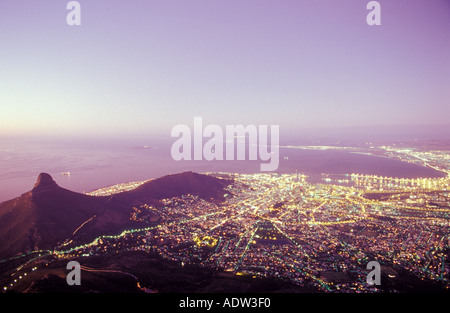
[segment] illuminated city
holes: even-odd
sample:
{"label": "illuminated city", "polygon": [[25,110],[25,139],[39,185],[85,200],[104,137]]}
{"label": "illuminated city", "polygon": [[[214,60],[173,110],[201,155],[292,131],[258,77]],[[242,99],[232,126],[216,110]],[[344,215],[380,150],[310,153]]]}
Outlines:
{"label": "illuminated city", "polygon": [[[162,205],[144,204],[134,207],[129,217],[131,221],[148,223],[148,227],[126,230],[119,234],[101,236],[87,244],[77,246],[68,239],[53,250],[30,252],[35,256],[17,269],[3,290],[14,290],[16,282],[42,264],[53,260],[81,258],[127,251],[154,253],[182,267],[192,264],[217,271],[226,277],[270,278],[286,281],[302,287],[325,292],[373,292],[382,291],[376,286],[370,286],[365,283],[367,272],[365,265],[373,259],[381,263],[387,278],[395,280],[399,272],[407,272],[418,279],[437,282],[443,288],[449,289],[450,199],[449,178],[402,179],[355,174],[343,174],[347,179],[326,178],[326,183],[308,184],[308,176],[299,173],[289,174],[263,173],[253,174],[205,173],[210,176],[232,179],[232,184],[228,185],[223,202],[209,201],[190,194],[162,199]],[[141,186],[142,181],[108,187],[91,193],[93,195],[109,195]],[[439,170],[448,170],[448,158],[434,159]],[[155,287],[138,282],[140,288],[153,292]]]}

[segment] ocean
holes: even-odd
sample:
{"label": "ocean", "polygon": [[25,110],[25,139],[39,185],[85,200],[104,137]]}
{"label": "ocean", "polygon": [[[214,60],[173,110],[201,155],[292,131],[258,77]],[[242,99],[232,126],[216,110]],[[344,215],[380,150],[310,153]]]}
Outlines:
{"label": "ocean", "polygon": [[[170,148],[173,141],[157,139],[128,139],[124,138],[104,140],[84,139],[33,138],[0,138],[0,202],[14,198],[32,189],[40,172],[49,173],[60,186],[76,192],[88,192],[115,184],[136,181],[140,181],[186,171],[205,172],[221,172],[258,173],[261,161],[174,161],[170,154]],[[312,177],[312,181],[319,181],[321,173],[338,174],[354,173],[406,178],[429,177],[443,177],[442,173],[432,169],[388,158],[331,150],[324,151],[280,148],[280,162],[277,173],[303,173]],[[70,175],[63,174],[69,171]]]}

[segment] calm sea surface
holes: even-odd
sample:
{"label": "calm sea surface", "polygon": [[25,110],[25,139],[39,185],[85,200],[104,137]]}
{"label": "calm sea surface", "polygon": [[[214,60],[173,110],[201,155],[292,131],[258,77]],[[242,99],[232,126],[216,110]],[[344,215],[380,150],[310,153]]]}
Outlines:
{"label": "calm sea surface", "polygon": [[[0,142],[0,202],[11,199],[31,190],[39,173],[48,172],[60,186],[78,192],[86,192],[119,183],[134,181],[139,181],[185,171],[208,172],[227,172],[250,173],[259,172],[260,161],[173,161],[170,154],[171,141],[161,142],[149,140],[113,140],[107,141],[83,140],[57,140],[2,138]],[[342,174],[349,173],[372,174],[385,176],[409,178],[424,177],[442,177],[441,173],[432,169],[381,157],[334,151],[318,151],[281,148],[278,173],[303,173],[318,178],[321,173]],[[64,172],[71,172],[70,176],[61,175]]]}

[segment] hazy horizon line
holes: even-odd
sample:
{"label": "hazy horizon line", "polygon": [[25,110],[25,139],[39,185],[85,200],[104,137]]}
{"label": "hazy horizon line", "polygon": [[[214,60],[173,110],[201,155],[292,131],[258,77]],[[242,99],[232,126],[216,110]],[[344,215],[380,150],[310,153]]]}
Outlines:
{"label": "hazy horizon line", "polygon": [[[416,125],[412,124],[396,125],[359,125],[337,126],[305,126],[291,127],[280,125],[280,137],[287,139],[301,139],[305,137],[328,137],[338,139],[338,137],[360,137],[382,137],[386,140],[388,136],[398,137],[399,136],[412,139],[420,139],[425,138],[429,139],[436,138],[437,140],[450,139],[450,123],[448,124],[426,124]],[[9,139],[17,138],[30,139],[63,139],[63,138],[75,140],[99,140],[104,139],[129,140],[150,138],[153,139],[170,139],[170,128],[166,129],[152,130],[137,132],[94,132],[49,132],[43,131],[21,132],[0,133],[0,138]],[[188,121],[187,126],[192,122]],[[240,123],[244,126],[248,124]],[[209,125],[206,122],[204,126]],[[235,125],[241,124],[237,122]]]}

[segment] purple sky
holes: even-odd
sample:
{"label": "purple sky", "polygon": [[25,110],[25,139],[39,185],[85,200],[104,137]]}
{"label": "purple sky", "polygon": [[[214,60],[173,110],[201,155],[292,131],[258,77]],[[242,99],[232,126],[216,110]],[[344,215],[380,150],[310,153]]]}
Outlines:
{"label": "purple sky", "polygon": [[175,0],[165,1],[81,0],[81,26],[68,26],[66,20],[68,0],[0,0],[0,134],[36,133],[41,134],[144,134],[159,131],[167,133],[177,124],[192,124],[194,116],[202,116],[205,124],[279,124],[281,131],[321,126],[403,125],[450,124],[450,0],[381,0],[381,26],[368,26],[366,22],[368,0],[281,0]]}

